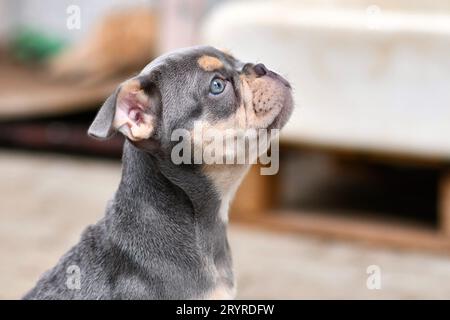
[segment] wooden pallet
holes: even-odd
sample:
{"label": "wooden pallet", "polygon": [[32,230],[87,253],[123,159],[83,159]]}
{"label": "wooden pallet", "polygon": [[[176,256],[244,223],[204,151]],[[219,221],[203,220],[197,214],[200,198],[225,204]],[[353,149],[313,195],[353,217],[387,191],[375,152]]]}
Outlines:
{"label": "wooden pallet", "polygon": [[118,84],[127,77],[122,76],[91,85],[80,84],[75,81],[71,82],[63,82],[52,79],[48,76],[48,72],[44,67],[33,66],[35,67],[20,65],[5,58],[0,60],[0,109],[0,121],[13,120],[18,120],[41,117],[58,116],[89,110],[97,109],[106,98],[114,91]]}
{"label": "wooden pallet", "polygon": [[[252,167],[237,193],[231,211],[231,219],[239,222],[261,226],[275,230],[305,234],[305,233],[327,238],[336,238],[401,248],[426,250],[436,252],[450,253],[450,173],[444,161],[440,162],[435,159],[430,160],[413,158],[404,155],[400,156],[383,154],[379,158],[386,162],[401,163],[419,163],[423,165],[439,166],[441,174],[439,179],[438,210],[439,211],[437,228],[401,220],[395,220],[387,218],[369,219],[362,215],[344,216],[322,212],[286,211],[279,209],[279,190],[278,186],[281,182],[278,176],[263,176],[259,174],[259,169],[257,165]],[[364,158],[362,154],[355,152],[334,152],[331,153],[338,157],[346,156]],[[376,155],[370,154],[371,159]]]}

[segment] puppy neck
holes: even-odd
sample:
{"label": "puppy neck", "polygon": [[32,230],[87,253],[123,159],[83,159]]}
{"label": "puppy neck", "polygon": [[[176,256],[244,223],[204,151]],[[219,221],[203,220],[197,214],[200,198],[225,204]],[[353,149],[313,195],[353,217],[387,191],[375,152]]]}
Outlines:
{"label": "puppy neck", "polygon": [[119,247],[124,252],[130,252],[134,260],[143,269],[152,272],[150,261],[157,259],[164,261],[176,261],[184,266],[188,278],[197,279],[194,285],[199,287],[197,291],[202,292],[207,288],[213,287],[218,283],[223,283],[230,287],[234,284],[231,257],[227,239],[226,224],[218,217],[221,201],[220,197],[208,179],[201,171],[201,167],[185,166],[175,166],[170,162],[141,150],[126,141],[124,147],[122,180],[107,213],[106,224],[110,241]]}
{"label": "puppy neck", "polygon": [[249,165],[238,165],[234,164],[232,165],[207,165],[203,167],[202,171],[213,185],[220,198],[220,203],[219,216],[224,222],[228,222],[229,208],[231,202],[242,180],[248,171],[250,167]]}
{"label": "puppy neck", "polygon": [[130,142],[126,141],[124,146],[122,179],[118,190],[119,194],[125,194],[130,201],[138,202],[142,201],[146,202],[154,208],[157,214],[164,214],[168,205],[183,205],[184,209],[180,214],[194,214],[198,223],[212,223],[217,216],[221,201],[221,196],[213,184],[204,174],[201,166],[185,165],[175,165],[170,159],[158,154],[153,155],[134,146]]}

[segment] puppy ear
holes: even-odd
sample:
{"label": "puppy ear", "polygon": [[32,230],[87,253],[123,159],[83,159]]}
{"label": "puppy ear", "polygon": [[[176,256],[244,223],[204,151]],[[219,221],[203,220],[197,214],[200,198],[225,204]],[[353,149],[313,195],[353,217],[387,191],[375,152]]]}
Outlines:
{"label": "puppy ear", "polygon": [[158,103],[152,93],[152,96],[142,88],[141,83],[138,78],[131,79],[123,83],[105,102],[99,111],[88,131],[89,135],[99,139],[106,139],[113,135],[116,131],[119,131],[132,141],[137,141],[150,138],[154,132],[156,124],[156,110]]}

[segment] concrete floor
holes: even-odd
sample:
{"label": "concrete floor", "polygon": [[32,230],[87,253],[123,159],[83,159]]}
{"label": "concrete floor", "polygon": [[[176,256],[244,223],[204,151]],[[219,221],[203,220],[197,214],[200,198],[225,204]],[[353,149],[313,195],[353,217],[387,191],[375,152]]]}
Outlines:
{"label": "concrete floor", "polygon": [[[233,224],[230,228],[230,240],[233,251],[238,285],[238,298],[272,299],[335,299],[381,299],[450,298],[450,257],[362,246],[357,244],[293,235],[279,234]],[[0,150],[0,299],[19,299],[34,283],[42,272],[54,265],[60,256],[71,246],[76,243],[82,229],[102,216],[106,200],[111,196],[117,185],[120,172],[119,162],[94,160],[70,156],[44,155]],[[366,285],[367,275],[366,270],[369,265],[378,265],[381,270],[381,290],[369,290]]]}

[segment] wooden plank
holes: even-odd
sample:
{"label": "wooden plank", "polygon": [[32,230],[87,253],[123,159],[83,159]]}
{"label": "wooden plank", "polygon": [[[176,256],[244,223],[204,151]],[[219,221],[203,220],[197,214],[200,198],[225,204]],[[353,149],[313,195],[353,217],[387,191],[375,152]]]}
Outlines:
{"label": "wooden plank", "polygon": [[356,161],[368,161],[376,163],[385,163],[393,165],[412,166],[435,168],[441,168],[445,166],[450,162],[449,158],[433,155],[429,155],[390,150],[379,150],[348,147],[348,146],[326,144],[324,143],[310,143],[303,141],[284,138],[281,142],[281,147],[285,150],[295,150],[303,152],[319,152],[346,159],[350,159]]}
{"label": "wooden plank", "polygon": [[450,237],[450,171],[444,171],[441,176],[440,180],[438,205],[439,209],[439,224],[440,230],[445,236]]}
{"label": "wooden plank", "polygon": [[70,118],[67,118],[56,125],[52,121],[46,122],[4,123],[0,123],[0,144],[3,146],[10,146],[24,148],[30,148],[34,150],[43,150],[63,152],[71,152],[101,156],[120,158],[122,153],[123,143],[124,140],[122,135],[115,135],[106,143],[102,141],[91,138],[87,134],[88,125],[73,123],[70,122]]}
{"label": "wooden plank", "polygon": [[109,79],[94,85],[86,85],[80,84],[76,81],[68,82],[57,81],[50,79],[45,69],[27,67],[10,63],[6,62],[0,62],[0,68],[2,71],[0,74],[0,118],[2,121],[68,114],[91,109],[98,109],[103,101],[114,91],[116,87],[127,76],[120,76],[113,79]]}
{"label": "wooden plank", "polygon": [[372,245],[379,245],[406,249],[421,250],[450,254],[450,242],[448,238],[435,230],[424,226],[398,222],[374,220],[367,220],[350,217],[338,217],[320,213],[308,213],[275,211],[277,212],[266,212],[258,216],[240,214],[236,215],[233,213],[231,217],[231,221],[259,226],[273,230],[301,234],[309,234],[323,238],[347,240],[361,242]]}
{"label": "wooden plank", "polygon": [[259,215],[269,210],[272,210],[276,205],[278,196],[277,191],[280,189],[276,187],[278,182],[277,176],[264,176],[260,174],[260,165],[253,165],[250,169],[237,191],[233,202],[231,211],[232,211],[246,215]]}

